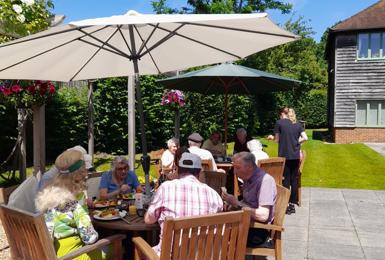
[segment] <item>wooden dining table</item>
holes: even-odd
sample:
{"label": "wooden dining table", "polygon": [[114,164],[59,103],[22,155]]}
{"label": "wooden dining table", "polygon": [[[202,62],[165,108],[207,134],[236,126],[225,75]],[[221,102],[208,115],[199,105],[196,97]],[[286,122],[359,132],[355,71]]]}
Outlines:
{"label": "wooden dining table", "polygon": [[[136,214],[135,215],[131,215],[127,214],[124,218],[126,220],[131,223],[129,224],[121,219],[111,220],[98,220],[92,217],[92,224],[93,223],[95,227],[100,227],[105,229],[114,230],[135,231],[155,231],[160,230],[160,227],[158,223],[152,224],[146,224],[144,221],[144,217],[141,217]],[[92,212],[91,215],[92,216]]]}
{"label": "wooden dining table", "polygon": [[[225,170],[228,175],[230,170],[233,166],[232,162],[222,162],[216,161],[217,168]],[[234,173],[233,182],[234,191],[233,195],[237,197],[241,194],[240,193],[238,182],[238,179],[236,175]]]}

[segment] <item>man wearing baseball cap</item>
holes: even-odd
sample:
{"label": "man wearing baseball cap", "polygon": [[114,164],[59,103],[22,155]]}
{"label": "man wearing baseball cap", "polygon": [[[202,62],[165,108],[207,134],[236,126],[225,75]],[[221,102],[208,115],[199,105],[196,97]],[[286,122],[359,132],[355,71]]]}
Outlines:
{"label": "man wearing baseball cap", "polygon": [[217,171],[217,166],[213,157],[213,156],[210,151],[200,148],[204,139],[203,138],[199,133],[193,132],[188,138],[189,149],[190,153],[198,155],[202,160],[210,160],[212,161],[213,171]]}
{"label": "man wearing baseball cap", "polygon": [[206,184],[202,183],[198,180],[198,176],[201,169],[201,160],[199,156],[186,152],[182,154],[182,155],[178,163],[178,179],[171,180],[163,183],[161,185],[156,192],[145,216],[145,221],[148,225],[158,221],[161,228],[160,243],[153,248],[159,255],[160,251],[162,238],[163,224],[166,217],[171,217],[176,218],[190,216],[205,215],[220,212],[223,210],[223,201],[217,192]]}

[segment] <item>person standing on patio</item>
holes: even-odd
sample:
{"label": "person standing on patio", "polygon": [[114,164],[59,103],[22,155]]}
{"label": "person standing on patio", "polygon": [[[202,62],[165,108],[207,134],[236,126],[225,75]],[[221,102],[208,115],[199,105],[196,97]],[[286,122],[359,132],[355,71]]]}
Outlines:
{"label": "person standing on patio", "polygon": [[213,156],[223,156],[226,154],[226,150],[222,142],[221,138],[221,134],[217,131],[216,131],[211,134],[210,138],[205,141],[202,146],[202,149],[205,149],[211,152]]}
{"label": "person standing on patio", "polygon": [[188,137],[189,151],[190,153],[198,155],[202,160],[210,160],[212,161],[213,171],[217,171],[217,166],[213,157],[213,156],[210,151],[200,148],[202,144],[203,140],[203,137],[198,133],[193,133]]}
{"label": "person standing on patio", "polygon": [[[243,200],[239,201],[232,195],[231,195],[226,192],[222,192],[222,198],[229,206],[228,210],[233,210],[240,209],[244,207],[248,207],[252,209],[252,213],[251,217],[255,221],[263,223],[271,223],[274,215],[274,207],[277,195],[276,184],[273,177],[266,173],[256,165],[254,155],[249,152],[241,152],[234,155],[232,159],[235,174],[244,181],[243,192]],[[247,242],[247,247],[255,247],[266,242],[269,235],[269,231],[265,229],[251,228],[249,231]]]}
{"label": "person standing on patio", "polygon": [[298,187],[297,177],[299,168],[300,156],[300,144],[307,140],[307,136],[302,126],[297,123],[293,124],[289,117],[289,110],[286,106],[280,110],[280,119],[276,123],[274,129],[274,136],[270,135],[266,138],[269,140],[273,140],[278,143],[278,155],[281,157],[285,157],[286,159],[284,171],[284,176],[283,185],[287,188],[291,190],[291,194],[287,211],[287,214],[295,213],[295,208],[294,204],[298,203],[297,185]]}
{"label": "person standing on patio", "polygon": [[160,253],[162,238],[163,224],[166,217],[173,217],[173,218],[211,214],[223,211],[223,201],[217,192],[206,184],[202,183],[198,180],[198,176],[201,169],[201,160],[199,156],[194,154],[185,152],[182,155],[178,163],[178,179],[172,180],[162,183],[156,192],[151,203],[150,204],[144,219],[147,224],[159,223],[161,228],[160,243],[153,248],[159,255]]}
{"label": "person standing on patio", "polygon": [[106,172],[102,175],[99,188],[100,196],[101,199],[108,199],[116,196],[122,193],[122,194],[141,191],[141,187],[137,177],[134,171],[129,171],[128,160],[123,156],[118,156],[114,158],[111,164],[111,171]]}

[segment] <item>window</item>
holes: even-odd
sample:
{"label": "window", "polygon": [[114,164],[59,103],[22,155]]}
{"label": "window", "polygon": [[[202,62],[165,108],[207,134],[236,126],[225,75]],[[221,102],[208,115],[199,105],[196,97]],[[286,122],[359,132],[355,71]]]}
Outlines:
{"label": "window", "polygon": [[356,125],[359,126],[385,126],[385,101],[366,101],[362,100],[358,101],[357,100],[356,109]]}
{"label": "window", "polygon": [[385,32],[376,32],[374,33],[362,33],[358,34],[357,59],[385,59]]}

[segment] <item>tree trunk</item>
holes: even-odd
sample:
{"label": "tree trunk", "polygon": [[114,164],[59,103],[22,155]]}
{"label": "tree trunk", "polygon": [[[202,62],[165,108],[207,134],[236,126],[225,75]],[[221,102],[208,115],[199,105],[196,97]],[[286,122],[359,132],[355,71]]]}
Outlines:
{"label": "tree trunk", "polygon": [[26,120],[27,118],[26,113],[27,115],[26,109],[22,108],[18,108],[17,110],[18,116],[18,137],[20,141],[19,140],[18,148],[19,164],[20,180],[23,181],[26,179]]}

